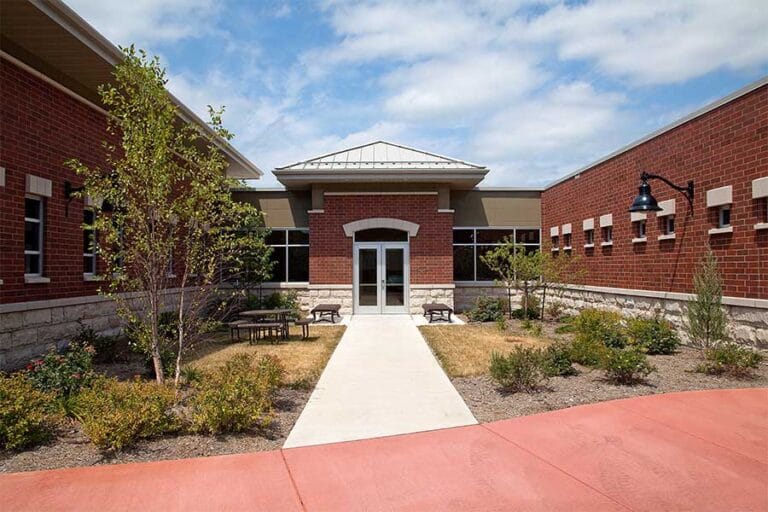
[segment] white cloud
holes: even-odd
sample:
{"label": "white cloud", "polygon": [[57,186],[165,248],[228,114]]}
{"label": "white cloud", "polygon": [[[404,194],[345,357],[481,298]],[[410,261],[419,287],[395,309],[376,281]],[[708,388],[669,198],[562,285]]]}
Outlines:
{"label": "white cloud", "polygon": [[192,37],[200,37],[210,33],[214,15],[218,7],[218,2],[211,0],[137,0],[115,1],[93,0],[66,0],[67,4],[115,44],[124,45],[135,43],[142,45],[162,41],[172,41]]}
{"label": "white cloud", "polygon": [[521,54],[485,52],[463,55],[459,57],[428,61],[395,71],[385,78],[384,83],[394,92],[385,102],[386,107],[392,114],[401,118],[418,120],[429,119],[441,119],[453,117],[468,118],[485,115],[488,108],[494,108],[528,92],[543,81],[544,73],[534,68],[529,61],[529,57]]}
{"label": "white cloud", "polygon": [[602,72],[628,79],[638,84],[660,84],[682,82],[722,68],[734,70],[747,69],[768,63],[768,4],[763,0],[743,0],[724,2],[720,0],[694,0],[645,2],[632,0],[595,0],[585,4],[556,6],[528,24],[516,20],[510,24],[509,36],[513,39],[556,45],[560,59],[583,59],[594,62]]}
{"label": "white cloud", "polygon": [[626,138],[633,129],[621,130],[623,115],[620,109],[624,99],[619,93],[600,93],[586,82],[573,82],[556,87],[540,96],[513,103],[502,109],[478,129],[472,141],[472,150],[480,161],[494,161],[498,167],[495,178],[508,181],[512,178],[521,183],[543,183],[554,177],[565,168],[573,169],[590,160],[617,147],[618,141]]}

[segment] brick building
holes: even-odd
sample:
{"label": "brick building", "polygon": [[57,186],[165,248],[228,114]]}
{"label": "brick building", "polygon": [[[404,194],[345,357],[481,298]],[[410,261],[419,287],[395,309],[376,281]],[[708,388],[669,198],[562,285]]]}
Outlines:
{"label": "brick building", "polygon": [[[441,301],[463,311],[480,295],[505,295],[479,257],[507,236],[530,249],[580,254],[587,268],[587,278],[570,286],[563,300],[574,310],[590,304],[646,314],[657,308],[680,324],[684,301],[690,298],[693,272],[707,245],[714,249],[725,275],[725,303],[732,318],[734,339],[768,346],[768,79],[763,79],[544,188],[479,188],[489,168],[382,140],[320,156],[274,170],[282,189],[240,189],[233,192],[238,200],[251,202],[264,212],[276,265],[267,289],[298,291],[304,308],[323,302],[340,302],[343,314],[417,313],[424,302]],[[104,161],[105,111],[101,108],[96,86],[110,80],[110,72],[121,57],[119,51],[59,1],[5,1],[1,22],[0,85],[0,367],[13,367],[71,335],[81,322],[101,332],[119,327],[110,303],[97,294],[100,259],[84,247],[83,224],[89,223],[89,204],[66,194],[81,183],[63,164],[71,157],[96,165]],[[644,171],[662,176],[677,184],[695,183],[692,206],[683,195],[657,180],[649,182],[661,210],[648,213],[628,213]],[[222,140],[232,177],[259,178],[260,170]],[[190,110],[177,101],[182,120],[203,124]]]}
{"label": "brick building", "polygon": [[[568,251],[582,255],[587,271],[582,288],[571,296],[573,305],[608,304],[630,312],[660,307],[675,321],[681,322],[682,302],[690,298],[694,270],[709,245],[714,251],[724,276],[724,300],[734,321],[733,334],[737,339],[768,346],[768,79],[762,79],[546,187],[541,196],[543,233],[551,251]],[[659,212],[630,213],[629,208],[638,192],[640,176],[643,171],[663,176],[680,187],[693,180],[694,196],[691,206],[684,195],[658,180],[648,182],[661,208]]]}
{"label": "brick building", "polygon": [[[97,295],[97,277],[102,268],[97,255],[89,252],[83,238],[89,235],[81,228],[93,215],[88,201],[68,197],[67,189],[79,187],[81,180],[64,166],[66,159],[77,158],[89,165],[103,165],[105,156],[102,143],[106,136],[106,113],[101,106],[97,86],[110,80],[113,67],[121,57],[120,51],[105,39],[62,3],[54,1],[9,1],[2,4],[0,69],[0,368],[13,365],[41,352],[46,346],[77,330],[79,320],[101,331],[118,327],[110,302]],[[230,164],[228,171],[232,176],[255,179],[262,175],[260,170],[222,140],[221,145]],[[182,120],[205,125],[190,110],[177,101]]]}

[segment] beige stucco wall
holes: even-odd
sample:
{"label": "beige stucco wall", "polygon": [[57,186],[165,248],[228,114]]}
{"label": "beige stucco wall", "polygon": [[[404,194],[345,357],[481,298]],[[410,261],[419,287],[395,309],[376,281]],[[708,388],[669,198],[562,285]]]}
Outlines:
{"label": "beige stucco wall", "polygon": [[540,191],[488,190],[476,189],[467,191],[451,191],[450,205],[455,211],[454,226],[479,227],[487,226],[510,227],[539,227],[541,222],[541,210]]}
{"label": "beige stucco wall", "polygon": [[308,227],[308,212],[311,208],[311,191],[294,191],[266,190],[264,191],[234,191],[233,196],[236,200],[249,203],[264,212],[266,226],[272,228],[290,228],[294,227],[303,228]]}

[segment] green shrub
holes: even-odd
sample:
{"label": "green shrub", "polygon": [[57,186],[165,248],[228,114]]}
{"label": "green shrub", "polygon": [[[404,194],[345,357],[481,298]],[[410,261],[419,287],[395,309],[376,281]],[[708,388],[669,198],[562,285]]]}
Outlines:
{"label": "green shrub", "polygon": [[604,359],[603,366],[607,378],[614,383],[623,384],[633,384],[639,382],[648,375],[657,370],[648,362],[646,354],[636,347],[629,347],[627,348],[613,348],[608,350]]}
{"label": "green shrub", "polygon": [[524,320],[522,327],[526,331],[531,335],[535,337],[541,337],[543,331],[543,327],[541,322],[532,321],[530,320]]}
{"label": "green shrub", "polygon": [[46,441],[51,435],[54,422],[52,412],[54,408],[55,396],[51,394],[40,391],[21,373],[17,373],[10,376],[0,376],[0,446],[7,450],[19,449],[37,444]]}
{"label": "green shrub", "polygon": [[627,330],[628,337],[631,344],[640,348],[648,354],[654,355],[663,354],[670,354],[674,352],[680,344],[680,339],[672,324],[659,316],[651,318],[634,318],[629,320]]}
{"label": "green shrub", "polygon": [[602,364],[609,349],[599,340],[582,336],[577,338],[571,343],[570,352],[572,361],[585,366],[592,367],[598,367]]}
{"label": "green shrub", "polygon": [[265,296],[260,297],[257,295],[249,294],[246,299],[246,309],[287,309],[291,311],[291,317],[295,319],[302,317],[301,312],[298,294],[295,290],[290,290],[285,292],[275,292]]}
{"label": "green shrub", "polygon": [[544,351],[543,356],[544,374],[549,377],[558,376],[568,376],[573,375],[577,372],[572,365],[571,349],[568,344],[561,342],[550,344]]}
{"label": "green shrub", "polygon": [[753,370],[758,368],[763,359],[763,355],[755,351],[732,342],[722,342],[704,350],[704,355],[705,361],[696,367],[697,372],[713,375],[728,375],[737,378],[742,378],[751,377]]}
{"label": "green shrub", "polygon": [[466,314],[469,320],[475,322],[494,322],[505,315],[507,310],[507,303],[505,299],[486,296],[477,297],[473,306]]}
{"label": "green shrub", "polygon": [[[525,308],[518,308],[512,311],[512,318],[519,319],[523,319],[526,317]],[[530,319],[539,319],[539,309],[530,308],[528,309],[527,318]]]}
{"label": "green shrub", "polygon": [[536,389],[545,378],[543,359],[541,350],[529,347],[518,346],[505,356],[497,353],[492,353],[490,364],[490,375],[502,388],[512,391],[528,391]]}
{"label": "green shrub", "polygon": [[239,432],[256,426],[263,427],[268,425],[271,421],[272,400],[274,392],[282,382],[284,371],[279,360],[268,355],[256,361],[251,355],[239,354],[227,361],[224,365],[209,373],[204,374],[200,382],[194,384],[196,391],[191,400],[193,428],[197,431],[210,433]]}
{"label": "green shrub", "polygon": [[121,382],[115,379],[101,378],[96,380],[91,388],[83,390],[74,400],[73,408],[75,416],[81,423],[84,432],[94,445],[103,449],[118,451],[133,444],[139,440],[158,436],[178,429],[178,421],[172,411],[175,400],[174,388],[152,382],[137,380]]}
{"label": "green shrub", "polygon": [[92,382],[96,375],[93,369],[93,357],[94,349],[90,346],[72,342],[61,354],[52,350],[41,359],[35,359],[27,365],[25,374],[35,387],[41,391],[54,394],[65,399],[74,395]]}
{"label": "green shrub", "polygon": [[506,331],[507,327],[507,321],[506,317],[503,315],[496,319],[496,326],[498,330],[502,332]]}
{"label": "green shrub", "polygon": [[600,342],[610,348],[622,348],[626,345],[627,340],[622,323],[622,318],[619,313],[589,308],[581,311],[574,321],[576,335],[576,339],[586,339]]}
{"label": "green shrub", "polygon": [[[166,376],[174,374],[177,356],[178,338],[178,311],[167,311],[161,313],[158,319],[159,349],[161,362]],[[144,357],[148,375],[154,378],[155,372],[151,349],[149,343],[150,336],[146,325],[137,322],[128,326],[126,333],[128,345],[132,351]]]}

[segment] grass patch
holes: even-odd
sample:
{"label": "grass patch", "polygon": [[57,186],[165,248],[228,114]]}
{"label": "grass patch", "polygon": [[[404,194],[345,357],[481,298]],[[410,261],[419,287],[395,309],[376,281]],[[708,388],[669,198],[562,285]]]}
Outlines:
{"label": "grass patch", "polygon": [[505,354],[518,346],[543,348],[550,344],[549,340],[528,336],[520,336],[501,331],[494,325],[485,325],[437,326],[433,325],[419,327],[422,334],[446,372],[451,377],[464,377],[488,374],[491,355],[497,353]]}
{"label": "grass patch", "polygon": [[301,340],[301,327],[291,326],[289,341],[272,344],[268,341],[260,340],[258,344],[251,345],[247,341],[231,342],[228,332],[218,332],[196,347],[193,353],[188,356],[185,368],[208,371],[216,369],[237,354],[244,354],[252,356],[257,359],[267,355],[277,357],[286,370],[284,382],[290,386],[305,388],[311,386],[321,374],[346,328],[345,326],[311,326],[311,336],[306,340]]}

